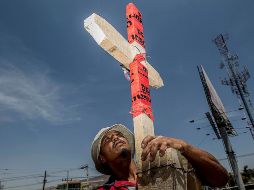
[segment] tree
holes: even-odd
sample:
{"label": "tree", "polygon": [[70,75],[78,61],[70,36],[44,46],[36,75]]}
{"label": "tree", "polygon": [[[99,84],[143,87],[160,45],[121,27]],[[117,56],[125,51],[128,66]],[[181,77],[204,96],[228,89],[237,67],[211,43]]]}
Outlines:
{"label": "tree", "polygon": [[242,173],[241,174],[243,178],[243,182],[246,184],[247,183],[249,183],[254,180],[254,169],[248,169],[248,167],[249,166],[245,165]]}
{"label": "tree", "polygon": [[235,186],[236,186],[234,175],[231,173],[229,173],[229,178],[228,183],[230,187]]}

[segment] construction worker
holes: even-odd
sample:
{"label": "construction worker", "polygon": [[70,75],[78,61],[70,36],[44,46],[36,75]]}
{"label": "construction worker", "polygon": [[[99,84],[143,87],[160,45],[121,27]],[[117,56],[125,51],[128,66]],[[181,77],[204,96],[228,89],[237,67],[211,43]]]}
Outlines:
{"label": "construction worker", "polygon": [[[131,131],[121,124],[115,124],[113,126],[101,129],[95,137],[92,144],[91,153],[96,169],[103,174],[110,175],[109,181],[97,190],[111,189],[110,190],[122,188],[125,189],[136,189],[137,169],[133,158],[135,150],[134,145],[134,136]],[[202,183],[214,187],[220,187],[225,185],[228,180],[228,173],[220,164],[214,156],[189,144],[182,140],[178,139],[160,136],[147,136],[142,142],[141,146],[143,150],[141,159],[144,160],[148,159],[152,162],[154,159],[158,150],[160,157],[164,155],[166,149],[170,147],[179,150],[186,158],[190,162],[201,179]]]}

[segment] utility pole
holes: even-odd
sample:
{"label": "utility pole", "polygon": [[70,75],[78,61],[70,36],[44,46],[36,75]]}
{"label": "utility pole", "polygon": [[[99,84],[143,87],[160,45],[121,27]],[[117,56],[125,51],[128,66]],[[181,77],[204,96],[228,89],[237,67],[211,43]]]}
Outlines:
{"label": "utility pole", "polygon": [[88,164],[84,164],[86,165],[82,165],[80,168],[80,169],[84,169],[85,174],[86,178],[87,186],[90,184],[88,184],[89,182],[89,177]]}
{"label": "utility pole", "polygon": [[226,68],[228,75],[228,79],[225,78],[225,79],[221,81],[223,85],[226,85],[231,87],[232,93],[236,95],[239,100],[244,107],[246,115],[248,116],[248,121],[247,123],[251,133],[253,140],[254,138],[254,128],[253,109],[252,104],[246,82],[250,77],[250,75],[248,70],[245,66],[243,71],[241,72],[238,71],[238,56],[235,54],[231,54],[228,49],[227,46],[225,37],[221,34],[220,33],[213,41],[217,47],[223,59],[223,63],[221,64],[221,68],[226,67]]}
{"label": "utility pole", "polygon": [[235,179],[238,186],[240,190],[245,190],[245,188],[241,175],[237,162],[236,156],[234,152],[230,141],[225,127],[218,127],[219,130],[223,141],[224,145],[228,158],[228,159],[230,163],[231,168],[235,176]]}
{"label": "utility pole", "polygon": [[45,185],[47,181],[46,178],[46,176],[47,174],[45,169],[44,175],[43,186],[43,190],[45,190]]}
{"label": "utility pole", "polygon": [[[220,98],[214,88],[211,82],[202,66],[198,66],[198,70],[199,74],[203,87],[206,97],[207,101],[213,116],[215,123],[214,123],[212,118],[210,114],[206,112],[206,115],[213,128],[214,131],[218,139],[222,139],[224,146],[226,154],[227,154],[229,163],[234,174],[235,180],[238,186],[239,190],[245,190],[245,188],[241,175],[237,162],[235,153],[234,152],[230,141],[228,135],[234,136],[237,134],[236,133],[226,114],[226,112],[222,102]],[[216,122],[217,128],[215,125]]]}
{"label": "utility pole", "polygon": [[1,179],[0,182],[0,190],[3,190],[4,189],[4,185],[1,184]]}
{"label": "utility pole", "polygon": [[89,177],[88,168],[88,164],[85,164],[81,166],[80,169],[84,169],[84,173],[86,177],[85,189],[89,189]]}
{"label": "utility pole", "polygon": [[66,181],[66,190],[70,189],[69,188],[69,181],[71,181],[73,180],[69,178],[69,170],[67,170],[67,178],[63,179],[62,180],[62,181]]}
{"label": "utility pole", "polygon": [[67,181],[66,179],[67,183],[66,186],[66,190],[70,189],[69,188],[68,186],[69,184],[68,185],[69,177],[69,169],[67,172]]}

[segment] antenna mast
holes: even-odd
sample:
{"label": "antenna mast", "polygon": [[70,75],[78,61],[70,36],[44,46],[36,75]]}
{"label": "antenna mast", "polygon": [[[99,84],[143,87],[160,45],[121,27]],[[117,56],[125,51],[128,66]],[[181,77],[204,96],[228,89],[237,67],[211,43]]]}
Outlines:
{"label": "antenna mast", "polygon": [[243,70],[244,71],[239,72],[238,69],[239,64],[238,63],[238,56],[235,54],[231,54],[228,49],[226,44],[226,40],[229,38],[224,35],[220,34],[213,41],[217,47],[221,56],[222,56],[223,61],[221,65],[221,68],[226,67],[227,72],[228,74],[228,78],[226,78],[221,81],[223,85],[231,86],[231,90],[233,94],[235,94],[240,102],[241,106],[243,105],[245,112],[248,117],[248,119],[247,124],[253,139],[254,139],[254,125],[253,112],[253,108],[246,82],[250,78],[250,74],[247,68],[245,66]]}

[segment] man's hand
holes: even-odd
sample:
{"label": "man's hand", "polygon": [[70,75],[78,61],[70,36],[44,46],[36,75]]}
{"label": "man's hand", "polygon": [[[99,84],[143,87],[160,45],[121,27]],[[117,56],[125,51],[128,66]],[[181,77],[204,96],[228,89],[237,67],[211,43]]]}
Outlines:
{"label": "man's hand", "polygon": [[185,141],[178,139],[160,136],[146,136],[142,142],[141,146],[143,150],[141,157],[141,158],[144,162],[146,160],[148,155],[150,155],[149,158],[150,161],[154,161],[155,158],[158,151],[159,151],[159,155],[162,157],[164,155],[167,148],[173,148],[179,150],[180,152],[184,152],[188,145]]}
{"label": "man's hand", "polygon": [[223,186],[227,183],[228,179],[228,174],[225,168],[222,166],[220,164],[215,157],[210,154],[209,153],[198,148],[186,143],[185,141],[178,139],[160,136],[147,136],[142,142],[141,146],[143,150],[141,158],[144,162],[150,154],[149,160],[153,162],[155,158],[158,151],[160,156],[164,155],[167,148],[173,148],[180,151],[192,165],[196,171],[199,175],[204,184],[206,184],[210,186],[219,187]]}

